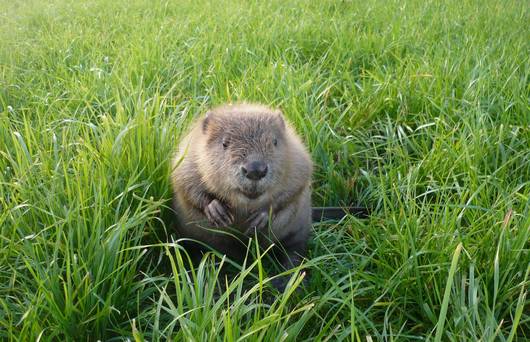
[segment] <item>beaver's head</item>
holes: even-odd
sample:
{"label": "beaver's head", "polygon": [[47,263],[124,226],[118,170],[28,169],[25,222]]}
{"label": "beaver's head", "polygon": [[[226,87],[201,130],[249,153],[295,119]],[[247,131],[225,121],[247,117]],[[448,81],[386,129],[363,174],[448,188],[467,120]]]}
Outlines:
{"label": "beaver's head", "polygon": [[258,106],[228,106],[208,112],[201,124],[202,133],[206,138],[199,157],[200,168],[209,175],[207,180],[209,188],[214,188],[221,196],[226,195],[227,199],[235,195],[242,195],[251,200],[259,198],[282,179],[288,161],[287,156],[286,125],[281,112]]}

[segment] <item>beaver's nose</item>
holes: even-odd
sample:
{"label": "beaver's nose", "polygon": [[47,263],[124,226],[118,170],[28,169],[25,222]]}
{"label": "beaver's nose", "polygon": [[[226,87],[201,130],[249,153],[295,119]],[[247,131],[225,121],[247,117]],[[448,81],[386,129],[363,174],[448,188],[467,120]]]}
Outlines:
{"label": "beaver's nose", "polygon": [[241,166],[241,171],[244,176],[249,179],[254,180],[259,180],[263,178],[267,173],[268,169],[267,164],[261,161],[253,161]]}

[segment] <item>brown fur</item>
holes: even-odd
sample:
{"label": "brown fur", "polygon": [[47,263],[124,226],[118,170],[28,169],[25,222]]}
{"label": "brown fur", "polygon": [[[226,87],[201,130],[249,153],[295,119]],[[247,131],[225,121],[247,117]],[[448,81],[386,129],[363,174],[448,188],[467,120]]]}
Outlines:
{"label": "brown fur", "polygon": [[[306,252],[306,245],[310,230],[311,220],[310,186],[312,171],[312,164],[309,154],[294,130],[284,119],[282,113],[261,105],[249,104],[221,106],[210,111],[193,125],[189,133],[181,140],[173,161],[172,183],[174,195],[174,205],[178,220],[178,232],[180,236],[201,241],[232,258],[241,258],[246,248],[239,241],[245,241],[256,233],[262,246],[267,246],[274,243],[283,247],[286,253],[282,263],[285,267],[298,265]],[[267,175],[259,181],[251,181],[241,174],[241,165],[252,160],[262,161],[268,165]],[[282,289],[283,284],[275,284]]]}

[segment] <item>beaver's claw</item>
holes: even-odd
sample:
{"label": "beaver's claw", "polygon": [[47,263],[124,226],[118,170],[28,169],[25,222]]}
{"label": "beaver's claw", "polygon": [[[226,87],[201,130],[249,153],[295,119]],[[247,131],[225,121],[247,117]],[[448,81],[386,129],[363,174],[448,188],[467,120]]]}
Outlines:
{"label": "beaver's claw", "polygon": [[207,217],[209,222],[217,227],[225,227],[230,225],[233,223],[234,219],[227,207],[218,200],[214,199],[208,204],[204,210],[204,212]]}
{"label": "beaver's claw", "polygon": [[269,221],[269,212],[265,210],[261,210],[263,211],[258,211],[251,215],[247,220],[249,228],[247,229],[246,234],[247,235],[253,235],[255,231],[261,231],[265,229],[268,225]]}

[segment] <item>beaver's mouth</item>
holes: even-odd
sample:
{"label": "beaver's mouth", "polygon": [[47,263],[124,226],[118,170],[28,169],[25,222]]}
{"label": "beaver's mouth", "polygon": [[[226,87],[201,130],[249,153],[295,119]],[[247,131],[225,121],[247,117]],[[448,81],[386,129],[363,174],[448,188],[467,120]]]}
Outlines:
{"label": "beaver's mouth", "polygon": [[256,199],[262,195],[262,192],[258,190],[256,186],[253,186],[249,188],[241,188],[240,191],[244,196],[250,199]]}
{"label": "beaver's mouth", "polygon": [[246,197],[250,199],[256,199],[261,196],[262,193],[260,192],[255,191],[251,192],[247,191],[241,191],[242,194]]}

